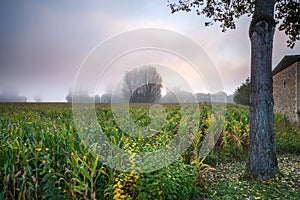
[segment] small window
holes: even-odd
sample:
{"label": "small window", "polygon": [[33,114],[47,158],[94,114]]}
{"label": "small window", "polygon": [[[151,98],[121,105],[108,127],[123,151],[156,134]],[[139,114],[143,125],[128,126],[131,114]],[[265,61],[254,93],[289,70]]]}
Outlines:
{"label": "small window", "polygon": [[283,82],[283,88],[286,88],[286,79],[284,79]]}

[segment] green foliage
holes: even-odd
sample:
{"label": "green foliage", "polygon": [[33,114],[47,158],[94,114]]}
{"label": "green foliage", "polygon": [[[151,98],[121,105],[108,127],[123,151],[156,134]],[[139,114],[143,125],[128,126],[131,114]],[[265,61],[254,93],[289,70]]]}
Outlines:
{"label": "green foliage", "polygon": [[275,15],[276,19],[280,21],[282,23],[278,26],[280,31],[284,31],[286,35],[288,35],[289,38],[287,42],[289,47],[293,48],[297,40],[300,40],[300,3],[299,1],[283,0],[277,0],[276,8],[277,12]]}
{"label": "green foliage", "polygon": [[[16,198],[27,199],[120,199],[123,197],[137,199],[148,199],[148,197],[167,199],[187,199],[194,195],[196,188],[196,179],[200,174],[201,165],[190,164],[185,163],[182,158],[165,168],[151,173],[139,174],[132,172],[135,176],[110,168],[97,160],[86,148],[80,140],[72,120],[72,110],[70,104],[0,104],[1,112],[0,119],[0,196],[4,199],[12,199]],[[167,121],[162,131],[155,131],[151,137],[145,138],[127,135],[117,126],[109,107],[99,106],[96,111],[101,125],[110,141],[124,150],[132,154],[144,151],[154,151],[167,145],[176,133],[181,119],[179,106],[167,106]],[[130,110],[132,119],[141,126],[149,124],[149,116],[147,115],[149,108],[137,105]],[[116,190],[118,181],[123,186],[125,192],[121,193]],[[182,185],[186,186],[184,188],[178,187]],[[134,180],[134,176],[140,177]],[[156,183],[156,187],[151,187]]]}
{"label": "green foliage", "polygon": [[300,154],[300,132],[298,128],[289,121],[287,117],[281,114],[275,114],[274,120],[275,122],[274,130],[275,128],[276,147],[277,153],[281,153]]}
{"label": "green foliage", "polygon": [[197,179],[197,170],[196,166],[188,165],[179,160],[167,167],[157,171],[150,173],[137,173],[133,171],[129,173],[118,173],[118,177],[114,179],[114,184],[108,190],[113,190],[113,195],[109,198],[118,199],[181,199],[183,200],[188,199],[195,198],[196,192],[195,186]]}
{"label": "green foliage", "polygon": [[[171,9],[171,13],[182,11],[190,12],[191,11],[195,11],[199,15],[203,15],[212,20],[205,23],[206,27],[216,22],[220,22],[220,26],[223,32],[229,29],[236,29],[235,21],[244,15],[250,16],[254,14],[255,8],[255,0],[242,0],[238,1],[224,0],[221,1],[213,0],[206,1],[202,0],[194,0],[190,1],[184,0],[180,0],[175,3],[168,1],[168,5]],[[300,28],[299,24],[300,8],[300,1],[280,0],[275,0],[275,19],[279,25],[279,31],[285,31],[285,33],[289,38],[287,42],[289,47],[293,48],[296,41],[300,39]]]}
{"label": "green foliage", "polygon": [[251,93],[250,86],[250,80],[251,79],[247,78],[245,83],[244,83],[236,89],[234,93],[234,97],[233,98],[235,103],[243,105],[250,106],[250,91]]}
{"label": "green foliage", "polygon": [[[86,148],[80,140],[72,120],[71,104],[0,104],[0,199],[7,199],[139,199],[192,199],[200,195],[207,195],[209,180],[208,175],[219,177],[220,181],[214,184],[213,199],[225,193],[225,187],[230,187],[227,196],[232,195],[235,190],[241,196],[248,187],[242,185],[250,183],[235,181],[236,174],[227,171],[214,174],[215,170],[224,163],[233,162],[237,160],[244,160],[248,146],[249,122],[249,111],[247,107],[228,105],[225,117],[225,122],[221,131],[221,136],[212,152],[205,158],[199,158],[199,149],[213,119],[211,115],[211,105],[201,103],[199,117],[199,127],[189,131],[193,139],[191,145],[182,156],[172,164],[164,168],[150,173],[124,172],[111,168],[98,161]],[[157,150],[168,145],[176,133],[182,116],[178,105],[164,105],[167,115],[167,119],[161,131],[153,130],[154,134],[146,138],[127,135],[117,126],[109,106],[102,105],[96,107],[97,116],[104,131],[112,143],[133,155],[134,153]],[[300,133],[284,116],[275,114],[275,128],[278,153],[291,153],[296,155],[300,153]],[[141,126],[149,124],[148,106],[142,104],[131,107],[130,114],[133,120]],[[287,182],[295,180],[286,175],[277,177]],[[231,180],[230,185],[221,182],[222,176]],[[237,173],[241,171],[242,167],[238,165]],[[206,164],[214,165],[214,169]],[[269,185],[275,187],[276,183]],[[293,169],[287,167],[287,171]],[[296,195],[291,191],[290,195]],[[268,194],[270,198],[275,196]],[[284,186],[280,182],[280,187]]]}
{"label": "green foliage", "polygon": [[206,26],[211,25],[215,22],[220,22],[221,24],[222,32],[229,28],[231,29],[235,29],[235,20],[241,17],[242,15],[247,14],[251,15],[254,11],[254,1],[250,0],[233,1],[227,0],[223,1],[209,0],[211,1],[198,0],[188,1],[182,0],[178,0],[178,4],[174,3],[169,3],[170,8],[172,13],[180,11],[184,11],[189,12],[195,10],[198,15],[203,15],[207,17],[213,19],[210,21],[205,23]]}

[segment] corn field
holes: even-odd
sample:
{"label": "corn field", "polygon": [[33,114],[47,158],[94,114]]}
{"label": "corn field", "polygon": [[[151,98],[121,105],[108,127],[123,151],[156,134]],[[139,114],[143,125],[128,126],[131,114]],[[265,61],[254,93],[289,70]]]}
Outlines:
{"label": "corn field", "polygon": [[[210,104],[199,104],[199,126],[195,129],[189,130],[193,137],[191,144],[181,157],[170,165],[153,172],[141,173],[135,171],[125,172],[110,167],[103,163],[91,153],[79,138],[79,134],[74,125],[71,105],[62,103],[16,104],[0,104],[0,199],[191,199],[196,197],[201,188],[203,180],[201,175],[211,168],[205,162],[205,157],[200,157],[198,152],[212,120]],[[178,130],[178,126],[182,117],[178,105],[164,105],[167,114],[165,123],[162,129],[154,133],[150,138],[136,137],[128,135],[119,128],[114,120],[112,111],[108,105],[96,105],[97,117],[102,128],[110,142],[127,152],[133,153],[147,151],[154,151],[168,145]],[[244,151],[248,145],[249,121],[249,109],[229,104],[226,109],[225,118],[218,141],[213,151],[229,148],[239,151]],[[147,124],[151,120],[148,115],[148,107],[140,105],[131,107],[130,114],[132,119],[141,126]],[[280,117],[275,118],[283,123]]]}

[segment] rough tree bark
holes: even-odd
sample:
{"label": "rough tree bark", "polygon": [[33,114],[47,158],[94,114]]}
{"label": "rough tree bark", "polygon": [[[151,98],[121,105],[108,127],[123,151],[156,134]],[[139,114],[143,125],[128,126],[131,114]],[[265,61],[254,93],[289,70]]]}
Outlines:
{"label": "rough tree bark", "polygon": [[250,123],[250,144],[249,148],[246,172],[257,179],[262,180],[268,179],[274,176],[279,171],[276,154],[274,133],[273,96],[272,64],[272,57],[273,41],[275,26],[276,24],[274,18],[274,0],[256,0],[255,11],[252,19],[249,31],[249,34],[251,42],[251,88]]}

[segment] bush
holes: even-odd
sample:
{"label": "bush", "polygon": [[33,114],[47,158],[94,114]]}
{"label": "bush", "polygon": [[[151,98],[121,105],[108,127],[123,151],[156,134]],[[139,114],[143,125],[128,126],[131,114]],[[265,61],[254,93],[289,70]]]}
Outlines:
{"label": "bush", "polygon": [[300,154],[300,133],[298,128],[289,121],[287,117],[281,114],[275,114],[275,118],[274,119],[275,123],[274,130],[275,128],[276,147],[277,153],[283,153]]}

